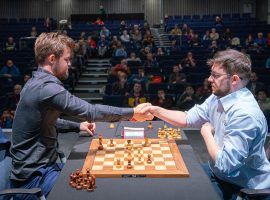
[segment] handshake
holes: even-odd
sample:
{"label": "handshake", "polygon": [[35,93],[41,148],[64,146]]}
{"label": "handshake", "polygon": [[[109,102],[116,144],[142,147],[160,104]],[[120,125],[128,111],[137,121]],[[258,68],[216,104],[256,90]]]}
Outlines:
{"label": "handshake", "polygon": [[151,103],[144,103],[140,104],[134,108],[134,114],[132,119],[136,120],[137,121],[142,122],[148,120],[152,120],[154,117],[153,113],[154,111],[154,105],[153,107]]}

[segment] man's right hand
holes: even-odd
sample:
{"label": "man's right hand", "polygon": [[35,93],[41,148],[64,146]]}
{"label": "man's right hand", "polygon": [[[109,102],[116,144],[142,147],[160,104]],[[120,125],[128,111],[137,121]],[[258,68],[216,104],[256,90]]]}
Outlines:
{"label": "man's right hand", "polygon": [[140,104],[134,108],[134,112],[133,119],[136,119],[134,120],[142,122],[148,120],[151,120],[155,117],[149,112],[144,111],[146,108],[152,106],[150,103],[143,103],[141,104]]}

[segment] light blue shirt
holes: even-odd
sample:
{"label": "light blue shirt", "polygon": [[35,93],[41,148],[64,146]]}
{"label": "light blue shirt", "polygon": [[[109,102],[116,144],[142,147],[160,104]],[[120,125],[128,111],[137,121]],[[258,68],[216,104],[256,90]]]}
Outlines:
{"label": "light blue shirt", "polygon": [[213,126],[215,131],[214,138],[220,149],[218,152],[215,162],[209,160],[210,167],[215,175],[222,180],[235,184],[241,187],[257,189],[261,189],[270,188],[270,164],[265,155],[264,144],[268,130],[266,120],[251,92],[247,88],[244,88],[219,99],[218,97],[212,94],[203,104],[195,106],[187,112],[187,123],[188,127],[200,128],[206,122],[210,122]]}

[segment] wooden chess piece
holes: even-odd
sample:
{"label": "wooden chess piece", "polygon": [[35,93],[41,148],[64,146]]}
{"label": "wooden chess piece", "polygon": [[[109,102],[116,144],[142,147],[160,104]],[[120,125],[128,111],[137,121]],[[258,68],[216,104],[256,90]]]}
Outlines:
{"label": "wooden chess piece", "polygon": [[114,123],[110,123],[110,126],[108,126],[112,129],[116,127],[115,126]]}
{"label": "wooden chess piece", "polygon": [[148,164],[151,164],[152,163],[151,156],[152,155],[148,154],[147,161]]}
{"label": "wooden chess piece", "polygon": [[131,159],[128,159],[128,162],[127,169],[131,169],[132,167],[131,163]]}
{"label": "wooden chess piece", "polygon": [[145,137],[144,144],[143,145],[144,147],[148,147],[150,145],[149,141],[147,137]]}
{"label": "wooden chess piece", "polygon": [[119,168],[117,169],[121,168],[120,158],[118,158],[116,164],[116,168]]}
{"label": "wooden chess piece", "polygon": [[142,164],[143,160],[142,162],[142,155],[140,154],[138,154],[138,159],[137,163],[140,164]]}
{"label": "wooden chess piece", "polygon": [[99,136],[99,143],[98,150],[103,150],[102,137],[101,133]]}
{"label": "wooden chess piece", "polygon": [[113,139],[112,137],[110,140],[110,142],[109,146],[112,147],[114,146]]}

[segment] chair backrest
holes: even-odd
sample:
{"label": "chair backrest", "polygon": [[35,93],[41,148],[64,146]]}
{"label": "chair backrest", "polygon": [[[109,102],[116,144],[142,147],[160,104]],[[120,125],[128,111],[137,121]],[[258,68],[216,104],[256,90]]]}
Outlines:
{"label": "chair backrest", "polygon": [[6,189],[10,188],[10,183],[9,179],[11,167],[11,162],[12,160],[9,153],[10,142],[6,137],[2,131],[1,127],[0,129],[0,173],[0,191],[4,189]]}

